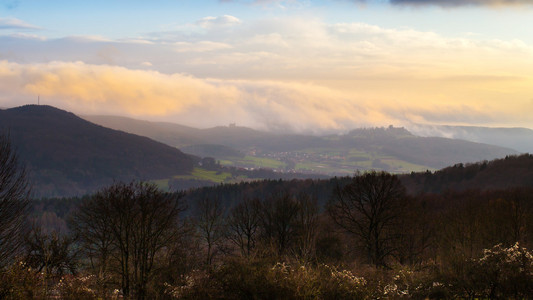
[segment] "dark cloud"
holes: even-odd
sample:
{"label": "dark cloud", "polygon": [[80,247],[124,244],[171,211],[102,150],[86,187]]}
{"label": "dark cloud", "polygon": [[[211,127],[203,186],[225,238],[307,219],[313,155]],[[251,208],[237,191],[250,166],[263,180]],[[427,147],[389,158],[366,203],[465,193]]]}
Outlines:
{"label": "dark cloud", "polygon": [[444,6],[448,7],[459,6],[499,6],[522,5],[532,5],[533,3],[531,0],[389,0],[390,3],[397,5],[410,5],[414,6],[431,5]]}

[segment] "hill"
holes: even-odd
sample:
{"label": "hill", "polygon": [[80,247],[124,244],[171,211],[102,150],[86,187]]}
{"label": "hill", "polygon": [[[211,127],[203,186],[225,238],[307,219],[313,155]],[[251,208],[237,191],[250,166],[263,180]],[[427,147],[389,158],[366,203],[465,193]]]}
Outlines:
{"label": "hill", "polygon": [[180,147],[202,143],[203,139],[198,136],[200,130],[194,128],[172,123],[160,122],[152,122],[117,116],[80,116],[84,119],[90,122],[109,128],[123,131],[143,136],[149,137],[155,140],[174,147]]}
{"label": "hill", "polygon": [[201,157],[211,157],[215,158],[234,157],[244,157],[244,154],[232,148],[225,146],[221,145],[201,144],[188,146],[180,148],[182,151]]}
{"label": "hill", "polygon": [[80,195],[91,192],[100,187],[111,183],[115,180],[128,181],[134,179],[155,179],[190,173],[193,169],[194,159],[178,150],[165,144],[140,136],[103,127],[84,120],[71,113],[49,106],[30,105],[0,111],[0,132],[9,132],[12,142],[19,154],[20,159],[28,168],[35,197]]}
{"label": "hill", "polygon": [[[379,128],[357,129],[345,134],[337,135],[315,136],[299,134],[276,134],[233,125],[202,129],[192,128],[176,124],[150,122],[112,116],[100,117],[87,116],[84,118],[105,126],[138,134],[144,134],[149,137],[179,148],[192,154],[208,154],[220,160],[222,165],[251,168],[269,168],[280,171],[312,173],[331,175],[350,175],[356,170],[364,170],[375,169],[398,173],[439,169],[453,164],[493,159],[519,153],[513,149],[462,140],[439,137],[419,137],[403,128]],[[208,149],[200,145],[209,145]],[[245,153],[244,157],[237,153]]]}
{"label": "hill", "polygon": [[515,149],[524,153],[533,153],[533,130],[526,128],[481,127],[477,126],[460,126],[438,125],[422,125],[418,124],[412,126],[411,130],[419,135],[426,136],[432,136],[445,137],[489,144]]}
{"label": "hill", "polygon": [[403,175],[402,181],[411,193],[440,193],[446,191],[462,191],[470,189],[487,190],[505,189],[519,187],[528,187],[533,188],[533,155],[527,154],[516,156],[508,156],[504,158],[490,161],[486,161],[470,164],[457,164],[432,173],[431,172],[413,173],[409,175]]}
{"label": "hill", "polygon": [[[458,195],[467,190],[486,191],[493,191],[520,188],[533,188],[533,155],[525,154],[517,156],[508,156],[504,158],[490,161],[485,161],[469,164],[458,164],[433,172],[416,172],[400,175],[401,180],[410,195],[414,195],[426,193],[437,194],[444,194],[448,192]],[[334,190],[337,186],[341,187],[350,182],[351,177],[336,177],[331,179],[283,180],[268,180],[230,184],[202,188],[191,190],[187,195],[188,203],[194,203],[204,198],[215,197],[230,205],[245,198],[264,198],[284,192],[290,192],[296,195],[303,193],[313,195],[317,199],[322,208],[332,196]]]}

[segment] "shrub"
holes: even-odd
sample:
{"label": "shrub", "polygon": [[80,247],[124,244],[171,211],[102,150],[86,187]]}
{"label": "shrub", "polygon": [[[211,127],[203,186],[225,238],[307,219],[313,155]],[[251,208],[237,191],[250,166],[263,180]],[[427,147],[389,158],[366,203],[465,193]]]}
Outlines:
{"label": "shrub", "polygon": [[23,261],[19,261],[14,263],[6,268],[0,275],[0,299],[30,299],[39,293],[40,285],[42,279],[39,273],[38,273],[30,267]]}

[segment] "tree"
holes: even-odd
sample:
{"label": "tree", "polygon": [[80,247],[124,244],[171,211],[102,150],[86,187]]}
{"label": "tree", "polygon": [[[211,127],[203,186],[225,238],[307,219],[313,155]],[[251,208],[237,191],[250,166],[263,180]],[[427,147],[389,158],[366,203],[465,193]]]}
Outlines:
{"label": "tree", "polygon": [[159,191],[155,185],[142,182],[133,182],[128,184],[117,183],[98,192],[85,203],[81,205],[73,218],[80,223],[75,229],[83,242],[90,247],[99,251],[100,259],[104,260],[104,252],[109,250],[114,264],[119,266],[114,270],[120,277],[122,292],[126,298],[132,296],[138,299],[145,299],[147,295],[147,286],[154,273],[155,262],[158,256],[174,243],[180,226],[178,217],[185,208],[180,201],[182,193],[167,193]]}
{"label": "tree", "polygon": [[283,256],[295,241],[297,237],[297,220],[300,207],[298,203],[290,193],[283,193],[272,196],[263,202],[261,213],[262,237],[265,243],[269,244],[279,257]]}
{"label": "tree", "polygon": [[298,255],[304,260],[308,260],[315,257],[315,246],[318,233],[319,220],[318,219],[318,202],[316,198],[304,193],[298,195],[296,200],[298,204],[298,211],[296,219],[297,233],[298,237],[297,248],[296,250]]}
{"label": "tree", "polygon": [[232,209],[227,221],[228,229],[228,240],[237,246],[240,250],[242,255],[247,257],[251,255],[252,251],[255,249],[260,225],[260,214],[261,202],[257,199],[252,199],[246,198]]}
{"label": "tree", "polygon": [[19,165],[18,158],[10,143],[9,136],[4,135],[0,135],[0,268],[4,267],[18,254],[24,243],[23,238],[27,228],[27,218],[29,206],[29,195],[30,191],[25,168]]}
{"label": "tree", "polygon": [[25,238],[25,262],[38,273],[43,274],[43,294],[45,298],[48,296],[49,279],[58,279],[67,273],[76,275],[78,264],[78,252],[74,246],[74,238],[61,234],[57,231],[53,231],[49,233],[43,232],[41,225],[34,224],[31,231]]}
{"label": "tree", "polygon": [[432,196],[424,196],[420,195],[417,197],[410,197],[405,204],[402,215],[399,218],[396,228],[395,244],[392,246],[395,248],[394,255],[400,264],[408,264],[413,265],[421,263],[428,258],[427,256],[431,253],[435,254],[435,251],[430,251],[431,247],[435,246],[434,239],[436,232],[436,224],[437,214],[431,211],[428,206]]}
{"label": "tree", "polygon": [[107,203],[100,198],[91,198],[87,197],[82,199],[76,211],[68,221],[68,224],[72,231],[76,234],[81,245],[82,254],[88,259],[89,267],[96,276],[99,289],[100,298],[108,298],[108,287],[111,281],[110,275],[110,263],[117,248],[111,227],[111,220],[112,214],[105,212],[107,208]]}
{"label": "tree", "polygon": [[217,198],[203,198],[198,204],[197,210],[196,223],[200,235],[206,246],[206,265],[211,266],[214,257],[217,253],[219,244],[221,242],[224,235],[224,210],[219,199]]}
{"label": "tree", "polygon": [[347,232],[353,235],[358,239],[370,262],[376,266],[381,267],[386,267],[386,259],[394,252],[395,228],[401,215],[406,192],[398,177],[394,175],[384,172],[371,171],[363,174],[358,174],[343,188],[337,187],[333,197],[328,204],[328,211],[330,216],[335,223]]}

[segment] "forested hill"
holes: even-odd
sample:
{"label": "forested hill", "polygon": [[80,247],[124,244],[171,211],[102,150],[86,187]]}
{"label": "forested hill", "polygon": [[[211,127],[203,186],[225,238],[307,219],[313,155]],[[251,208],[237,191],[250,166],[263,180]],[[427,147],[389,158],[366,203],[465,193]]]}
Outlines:
{"label": "forested hill", "polygon": [[106,128],[86,121],[71,113],[49,106],[30,105],[0,111],[0,132],[9,134],[22,163],[27,165],[35,197],[62,195],[80,195],[91,192],[114,181],[138,179],[146,180],[163,178],[191,172],[194,164],[193,158],[170,146],[140,136]]}
{"label": "forested hill", "polygon": [[411,193],[427,192],[432,193],[440,193],[448,190],[453,191],[459,191],[471,189],[488,190],[503,189],[517,187],[533,187],[533,155],[529,154],[524,154],[519,156],[508,156],[504,158],[490,161],[485,161],[472,164],[457,164],[432,173],[430,172],[413,173],[409,175],[402,175],[402,181]]}
{"label": "forested hill", "polygon": [[[501,190],[520,187],[533,188],[533,155],[526,154],[518,156],[510,156],[500,159],[469,164],[459,164],[434,172],[421,172],[399,175],[409,194],[414,195],[422,193],[434,193],[438,194],[449,191],[461,192],[467,190]],[[203,198],[216,198],[230,206],[244,198],[263,198],[282,193],[290,193],[294,195],[303,194],[315,196],[322,207],[332,195],[334,190],[337,186],[341,187],[351,181],[350,177],[336,177],[331,179],[315,180],[296,180],[288,181],[266,180],[262,181],[202,188],[191,190],[186,197],[191,204]]]}

